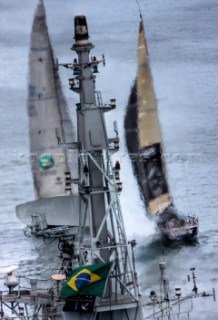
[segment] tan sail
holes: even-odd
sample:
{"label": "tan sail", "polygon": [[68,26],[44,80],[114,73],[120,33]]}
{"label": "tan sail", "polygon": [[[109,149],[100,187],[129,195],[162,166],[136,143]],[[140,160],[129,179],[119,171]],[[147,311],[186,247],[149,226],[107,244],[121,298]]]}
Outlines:
{"label": "tan sail", "polygon": [[159,123],[157,115],[157,107],[155,95],[153,87],[152,79],[149,65],[147,49],[142,19],[141,18],[140,23],[138,38],[138,51],[137,49],[138,57],[137,84],[138,104],[138,120],[139,142],[139,148],[142,149],[151,145],[155,143],[160,143],[162,142]]}
{"label": "tan sail", "polygon": [[[138,139],[140,155],[143,162],[145,174],[144,187],[146,191],[147,203],[147,209],[149,214],[155,214],[163,212],[168,207],[172,201],[168,192],[168,188],[165,176],[165,170],[162,155],[162,141],[160,127],[157,112],[157,106],[150,69],[146,42],[142,18],[141,17],[140,22],[138,38],[138,59],[137,82],[136,80],[137,88],[138,121],[137,123],[138,129]],[[155,189],[152,190],[152,185],[155,185]]]}
{"label": "tan sail", "polygon": [[[57,143],[56,132],[56,127],[61,133],[63,141],[72,142],[74,139],[73,129],[68,112],[66,103],[61,89],[59,77],[55,68],[54,58],[47,29],[45,12],[43,3],[40,1],[37,7],[33,23],[31,37],[31,45],[29,57],[29,90],[28,103],[29,123],[30,145],[30,150],[32,157],[32,170],[36,194],[38,198],[43,198],[56,196],[66,194],[65,187],[65,177],[64,172],[69,171],[66,155],[66,151],[59,147]],[[54,161],[54,166],[43,170],[38,164],[38,159],[43,154],[51,154]]]}

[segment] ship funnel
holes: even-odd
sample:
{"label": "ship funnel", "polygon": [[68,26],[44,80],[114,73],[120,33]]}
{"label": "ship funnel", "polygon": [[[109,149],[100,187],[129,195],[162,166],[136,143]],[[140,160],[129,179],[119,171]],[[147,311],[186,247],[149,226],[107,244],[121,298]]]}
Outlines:
{"label": "ship funnel", "polygon": [[82,15],[77,15],[79,16],[75,16],[74,20],[75,28],[75,35],[74,40],[75,38],[75,44],[78,45],[84,45],[89,43],[88,38],[89,40],[88,28],[87,24],[86,17]]}

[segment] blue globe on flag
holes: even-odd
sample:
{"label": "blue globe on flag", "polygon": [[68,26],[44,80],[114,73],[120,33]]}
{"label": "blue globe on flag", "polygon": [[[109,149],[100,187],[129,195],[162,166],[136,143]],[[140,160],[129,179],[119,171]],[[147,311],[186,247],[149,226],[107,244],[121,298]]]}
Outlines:
{"label": "blue globe on flag", "polygon": [[86,273],[81,273],[76,277],[75,281],[75,285],[78,290],[83,287],[91,283],[91,278],[90,274]]}

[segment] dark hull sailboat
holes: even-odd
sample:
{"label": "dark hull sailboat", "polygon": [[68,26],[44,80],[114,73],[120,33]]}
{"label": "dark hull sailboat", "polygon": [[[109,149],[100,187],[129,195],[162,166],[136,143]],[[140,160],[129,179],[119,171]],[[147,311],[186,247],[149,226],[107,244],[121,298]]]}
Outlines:
{"label": "dark hull sailboat", "polygon": [[158,227],[164,237],[171,240],[187,240],[195,238],[198,232],[198,220],[193,217],[186,216],[182,216],[177,213],[173,203],[166,177],[166,171],[163,156],[163,145],[160,127],[157,112],[157,106],[148,59],[147,45],[146,44],[142,16],[141,18],[138,39],[138,63],[137,76],[129,98],[125,119],[125,132],[127,147],[132,161],[134,172],[136,176],[142,197],[146,206],[147,212],[150,218],[155,218]]}

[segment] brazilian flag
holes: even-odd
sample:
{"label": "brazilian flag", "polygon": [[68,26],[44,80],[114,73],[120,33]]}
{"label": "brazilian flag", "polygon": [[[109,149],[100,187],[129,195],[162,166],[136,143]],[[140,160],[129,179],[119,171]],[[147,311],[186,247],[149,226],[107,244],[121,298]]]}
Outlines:
{"label": "brazilian flag", "polygon": [[63,300],[65,300],[70,297],[74,295],[81,295],[81,294],[94,296],[98,296],[102,297],[103,295],[106,281],[111,268],[112,262],[108,263],[103,263],[79,267],[75,269],[69,274],[69,278],[64,282],[61,291],[61,296]]}

